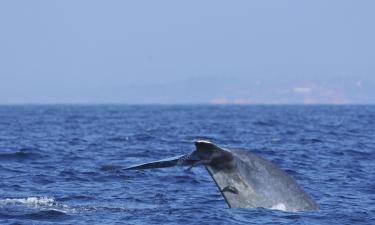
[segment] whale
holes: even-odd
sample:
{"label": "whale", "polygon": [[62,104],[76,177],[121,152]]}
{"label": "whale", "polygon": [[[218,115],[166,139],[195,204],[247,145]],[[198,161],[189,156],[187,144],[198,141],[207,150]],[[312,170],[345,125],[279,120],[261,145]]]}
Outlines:
{"label": "whale", "polygon": [[125,170],[139,170],[171,167],[178,166],[186,166],[187,170],[200,165],[206,169],[216,185],[226,202],[229,208],[262,208],[280,210],[293,212],[304,211],[318,210],[319,206],[288,173],[281,169],[272,162],[246,150],[228,149],[220,147],[209,141],[205,140],[196,140],[195,145],[196,149],[191,153],[151,162],[130,166],[122,169]]}

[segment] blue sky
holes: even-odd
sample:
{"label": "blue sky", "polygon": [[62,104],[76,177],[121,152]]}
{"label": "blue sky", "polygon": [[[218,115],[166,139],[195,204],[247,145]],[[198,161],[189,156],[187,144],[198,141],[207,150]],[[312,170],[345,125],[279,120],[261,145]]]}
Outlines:
{"label": "blue sky", "polygon": [[375,1],[349,1],[341,0],[319,1],[175,1],[0,1],[0,104],[45,103],[189,103],[288,104],[352,104],[375,103],[375,42],[374,15]]}

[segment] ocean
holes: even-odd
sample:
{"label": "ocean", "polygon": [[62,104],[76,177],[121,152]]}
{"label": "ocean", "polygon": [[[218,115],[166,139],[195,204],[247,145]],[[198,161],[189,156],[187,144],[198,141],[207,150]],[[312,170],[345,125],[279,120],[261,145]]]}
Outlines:
{"label": "ocean", "polygon": [[[288,105],[282,106],[212,105],[9,105],[0,106],[0,224],[239,224],[375,224],[375,106],[334,106],[328,105],[316,106]],[[197,138],[209,140],[220,146],[247,150],[270,160],[289,173],[320,206],[321,210],[309,212],[288,212],[260,208],[250,209],[229,209],[210,176],[200,165],[188,171],[180,167],[138,171],[122,171],[122,167],[188,153],[194,150],[194,142]]]}

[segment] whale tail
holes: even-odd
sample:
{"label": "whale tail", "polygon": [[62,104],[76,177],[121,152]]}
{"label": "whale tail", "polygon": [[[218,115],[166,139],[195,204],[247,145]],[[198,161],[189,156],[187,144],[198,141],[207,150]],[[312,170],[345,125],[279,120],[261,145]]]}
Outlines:
{"label": "whale tail", "polygon": [[224,149],[208,141],[199,140],[195,142],[196,149],[192,153],[188,154],[132,166],[122,169],[125,170],[137,170],[161,168],[180,166],[189,166],[189,169],[198,165],[203,165],[210,175],[230,208],[256,208],[258,207],[290,211],[319,210],[319,205],[313,201],[310,197],[297,183],[293,178],[270,161],[257,156],[248,151]]}
{"label": "whale tail", "polygon": [[189,154],[185,155],[182,155],[164,159],[156,161],[146,163],[135,165],[128,167],[127,167],[122,170],[136,170],[151,169],[162,168],[178,166],[186,166],[190,165],[195,161],[191,159],[191,155]]}

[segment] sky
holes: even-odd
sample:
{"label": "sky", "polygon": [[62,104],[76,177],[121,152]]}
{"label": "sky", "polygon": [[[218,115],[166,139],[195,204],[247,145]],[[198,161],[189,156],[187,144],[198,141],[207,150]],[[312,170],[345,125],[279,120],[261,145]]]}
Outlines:
{"label": "sky", "polygon": [[0,104],[90,104],[103,103],[144,104],[375,104],[375,1],[318,0],[310,1],[267,0],[263,1],[177,0],[97,1],[93,0],[37,1],[0,1]]}

